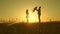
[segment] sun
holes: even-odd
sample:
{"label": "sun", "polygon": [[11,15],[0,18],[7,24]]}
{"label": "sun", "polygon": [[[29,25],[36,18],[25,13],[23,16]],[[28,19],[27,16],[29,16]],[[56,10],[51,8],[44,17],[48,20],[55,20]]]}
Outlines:
{"label": "sun", "polygon": [[30,15],[29,18],[29,22],[34,22],[35,19],[33,15]]}
{"label": "sun", "polygon": [[32,14],[29,14],[29,23],[31,23],[36,22],[36,18],[35,18],[34,14],[30,13]]}

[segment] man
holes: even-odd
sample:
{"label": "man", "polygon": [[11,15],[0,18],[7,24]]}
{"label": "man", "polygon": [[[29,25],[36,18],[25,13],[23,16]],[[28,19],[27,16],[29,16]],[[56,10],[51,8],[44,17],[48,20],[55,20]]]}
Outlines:
{"label": "man", "polygon": [[38,10],[36,6],[33,11],[34,13],[36,9],[37,13],[38,11],[38,16],[39,22],[40,24],[40,20],[41,12],[41,7],[38,8]]}

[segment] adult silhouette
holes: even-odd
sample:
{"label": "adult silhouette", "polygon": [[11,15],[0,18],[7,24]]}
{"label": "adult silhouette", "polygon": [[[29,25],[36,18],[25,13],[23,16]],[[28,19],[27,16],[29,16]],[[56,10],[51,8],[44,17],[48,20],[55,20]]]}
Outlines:
{"label": "adult silhouette", "polygon": [[35,9],[38,13],[39,24],[41,22],[40,18],[41,14],[41,5],[37,10],[37,7],[34,8],[33,12],[35,12]]}

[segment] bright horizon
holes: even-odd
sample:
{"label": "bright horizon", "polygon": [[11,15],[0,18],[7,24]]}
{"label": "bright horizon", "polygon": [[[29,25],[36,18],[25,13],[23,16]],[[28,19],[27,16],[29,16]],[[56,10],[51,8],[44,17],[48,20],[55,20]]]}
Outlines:
{"label": "bright horizon", "polygon": [[15,18],[19,18],[17,19],[22,22],[22,21],[26,22],[26,9],[28,9],[29,13],[29,22],[38,22],[38,20],[37,11],[36,11],[33,13],[32,11],[35,6],[39,7],[40,5],[41,7],[41,22],[45,22],[50,21],[50,19],[53,21],[60,21],[60,15],[59,17],[60,13],[60,0],[8,0],[4,1],[6,0],[2,1],[2,0],[0,2],[1,5],[0,6],[1,7],[0,10],[0,18],[5,19],[9,20],[7,19],[12,18],[15,20]]}

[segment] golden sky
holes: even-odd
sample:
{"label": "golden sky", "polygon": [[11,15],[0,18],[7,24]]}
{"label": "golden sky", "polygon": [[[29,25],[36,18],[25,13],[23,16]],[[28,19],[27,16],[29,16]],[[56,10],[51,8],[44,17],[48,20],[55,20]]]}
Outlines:
{"label": "golden sky", "polygon": [[[15,19],[16,18],[20,19],[20,21],[25,21],[26,20],[25,16],[26,18],[26,9],[30,10],[29,11],[29,15],[30,17],[29,18],[31,22],[34,21],[32,22],[37,22],[38,21],[37,12],[35,12],[33,13],[32,11],[35,6],[39,7],[39,6],[43,7],[41,9],[41,20],[42,22],[46,21],[50,21],[48,20],[51,19],[54,21],[58,20],[56,21],[60,20],[60,0],[0,0],[0,18],[4,19],[13,18]],[[31,18],[32,18],[32,19],[31,20]]]}

